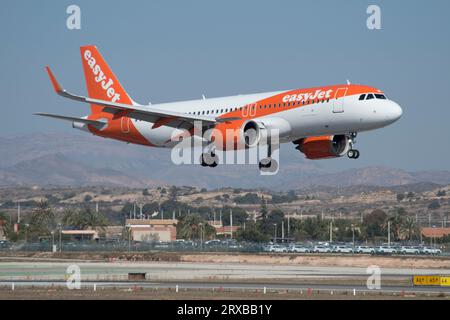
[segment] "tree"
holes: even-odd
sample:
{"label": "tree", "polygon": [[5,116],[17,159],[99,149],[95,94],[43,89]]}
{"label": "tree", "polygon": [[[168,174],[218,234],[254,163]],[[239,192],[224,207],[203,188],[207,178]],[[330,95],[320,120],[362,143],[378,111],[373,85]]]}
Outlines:
{"label": "tree", "polygon": [[437,197],[442,197],[446,196],[446,191],[444,190],[439,190],[436,194]]}
{"label": "tree", "polygon": [[[248,219],[248,215],[246,210],[240,207],[234,207],[224,206],[222,212],[222,221],[224,225],[230,225],[230,210],[231,210],[233,218],[233,225],[242,225]],[[208,208],[209,213],[211,209],[212,208]]]}
{"label": "tree", "polygon": [[420,231],[418,226],[416,222],[412,217],[408,216],[404,220],[401,226],[401,231],[404,236],[405,240],[412,240],[416,238]]}
{"label": "tree", "polygon": [[254,221],[249,221],[246,225],[245,231],[242,227],[237,231],[236,238],[241,241],[258,242],[265,242],[269,240],[269,237],[261,232],[258,227],[257,223],[253,222]]}
{"label": "tree", "polygon": [[428,205],[428,209],[433,210],[439,209],[441,206],[439,200],[434,200]]}
{"label": "tree", "polygon": [[71,210],[66,211],[63,217],[62,221],[65,226],[69,226],[80,230],[93,229],[98,227],[102,228],[107,225],[107,220],[105,216],[99,212],[94,211],[88,206],[84,206],[83,208],[75,211]]}
{"label": "tree", "polygon": [[142,195],[143,194],[145,196],[149,196],[150,194],[148,190],[149,189],[143,189]]}
{"label": "tree", "polygon": [[238,204],[258,204],[259,201],[260,203],[260,199],[256,193],[248,193],[242,196],[237,196],[234,198],[234,202]]}
{"label": "tree", "polygon": [[400,202],[404,200],[405,198],[405,194],[401,193],[397,194],[397,201]]}
{"label": "tree", "polygon": [[386,232],[388,229],[388,225],[390,222],[390,231],[393,236],[394,240],[400,240],[402,236],[402,230],[404,223],[405,218],[406,220],[406,212],[404,208],[396,208],[391,216],[387,218],[383,226],[383,228]]}
{"label": "tree", "polygon": [[[215,231],[214,227],[210,226],[199,214],[189,214],[184,216],[179,219],[176,227],[177,229],[177,237],[181,239],[199,240],[203,237],[203,239],[211,239],[215,235]],[[203,230],[203,235],[201,233]]]}
{"label": "tree", "polygon": [[52,231],[56,229],[56,221],[54,213],[46,201],[40,201],[38,206],[31,214],[28,220],[28,225],[26,228],[27,238],[33,240],[38,240],[41,238],[50,236]]}
{"label": "tree", "polygon": [[364,216],[363,222],[364,230],[367,239],[373,240],[375,238],[383,235],[383,225],[387,218],[387,215],[383,210],[377,209],[368,214],[369,215]]}

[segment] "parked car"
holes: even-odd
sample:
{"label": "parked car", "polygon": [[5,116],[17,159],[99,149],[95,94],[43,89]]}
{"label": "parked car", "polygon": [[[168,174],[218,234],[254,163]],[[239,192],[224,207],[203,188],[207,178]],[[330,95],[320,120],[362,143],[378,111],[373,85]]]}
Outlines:
{"label": "parked car", "polygon": [[415,247],[411,247],[403,246],[397,250],[397,253],[402,254],[419,254],[420,252],[419,248]]}
{"label": "parked car", "polygon": [[286,253],[287,252],[287,248],[283,246],[279,245],[271,245],[269,246],[267,251],[272,252]]}
{"label": "parked car", "polygon": [[9,241],[5,240],[0,240],[0,249],[9,249],[13,246],[12,245]]}
{"label": "parked car", "polygon": [[384,246],[379,246],[377,247],[376,248],[376,253],[379,254],[395,254],[397,252],[395,248],[396,247]]}
{"label": "parked car", "polygon": [[316,245],[315,247],[314,245],[313,252],[318,253],[331,253],[332,251],[330,247],[326,246],[324,246]]}
{"label": "parked car", "polygon": [[367,246],[357,246],[354,251],[355,253],[364,254],[375,254],[375,248]]}
{"label": "parked car", "polygon": [[221,243],[221,241],[217,239],[212,239],[214,240],[209,240],[205,242],[205,245],[210,246],[220,245]]}
{"label": "parked car", "polygon": [[436,248],[423,247],[420,249],[420,253],[422,254],[433,255],[439,255],[443,252],[440,249]]}
{"label": "parked car", "polygon": [[289,252],[298,253],[308,253],[312,252],[312,249],[308,247],[304,246],[296,245],[291,245],[288,249]]}
{"label": "parked car", "polygon": [[333,247],[332,252],[337,253],[352,253],[354,252],[352,247],[349,246],[337,245]]}

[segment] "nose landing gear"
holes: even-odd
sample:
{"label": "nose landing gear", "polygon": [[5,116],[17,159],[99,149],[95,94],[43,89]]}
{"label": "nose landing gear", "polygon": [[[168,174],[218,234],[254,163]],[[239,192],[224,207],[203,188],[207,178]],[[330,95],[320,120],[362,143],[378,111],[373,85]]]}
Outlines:
{"label": "nose landing gear", "polygon": [[353,159],[358,159],[360,155],[360,154],[359,150],[355,149],[353,149],[353,146],[356,142],[357,133],[355,132],[353,132],[349,134],[350,145],[350,149],[347,153],[348,158]]}

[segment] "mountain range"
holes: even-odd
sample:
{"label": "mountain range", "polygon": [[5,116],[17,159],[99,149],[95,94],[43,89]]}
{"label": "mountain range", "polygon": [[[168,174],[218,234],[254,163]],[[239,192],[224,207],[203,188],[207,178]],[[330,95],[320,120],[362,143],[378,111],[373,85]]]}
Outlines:
{"label": "mountain range", "polygon": [[92,186],[103,185],[107,186],[148,187],[160,185],[184,185],[211,188],[231,187],[248,188],[265,188],[277,190],[299,189],[317,186],[346,187],[359,185],[382,186],[398,186],[425,182],[443,185],[450,184],[450,171],[429,171],[411,172],[391,167],[365,167],[333,173],[326,172],[318,162],[306,160],[293,148],[281,149],[283,163],[278,174],[274,176],[260,176],[256,166],[232,165],[204,168],[198,165],[176,165],[171,162],[171,150],[150,148],[127,144],[84,134],[52,133],[0,137],[0,186]]}

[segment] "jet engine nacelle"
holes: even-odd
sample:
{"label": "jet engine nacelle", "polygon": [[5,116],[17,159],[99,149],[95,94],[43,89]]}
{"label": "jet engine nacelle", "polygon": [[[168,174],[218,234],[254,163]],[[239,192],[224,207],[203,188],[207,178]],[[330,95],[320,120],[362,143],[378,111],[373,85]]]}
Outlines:
{"label": "jet engine nacelle", "polygon": [[291,127],[288,121],[282,118],[278,117],[268,117],[255,120],[251,120],[244,123],[242,130],[242,140],[245,144],[246,148],[253,147],[259,144],[264,145],[269,143],[269,139],[272,144],[277,144],[284,139],[288,137],[291,133]]}
{"label": "jet engine nacelle", "polygon": [[264,145],[268,143],[277,144],[281,142],[291,134],[291,125],[285,120],[278,117],[268,117],[255,120],[249,120],[242,122],[239,125],[224,123],[219,124],[207,134],[207,138],[215,143],[216,147],[221,150],[234,150],[251,148],[260,145]]}
{"label": "jet engine nacelle", "polygon": [[310,137],[301,139],[294,142],[294,143],[299,145],[295,148],[304,153],[306,158],[314,160],[319,159],[333,158],[340,157],[346,155],[350,147],[350,139],[345,135],[336,135],[332,136],[326,136]]}

